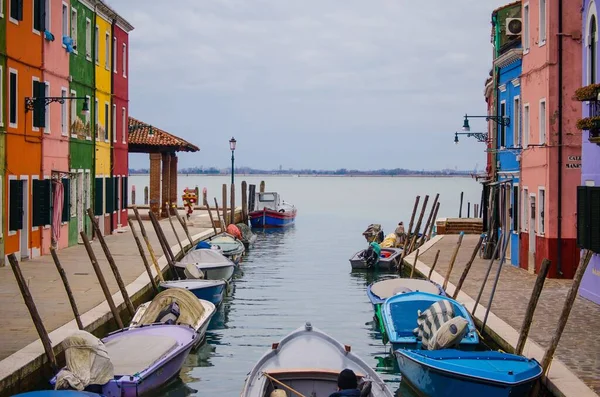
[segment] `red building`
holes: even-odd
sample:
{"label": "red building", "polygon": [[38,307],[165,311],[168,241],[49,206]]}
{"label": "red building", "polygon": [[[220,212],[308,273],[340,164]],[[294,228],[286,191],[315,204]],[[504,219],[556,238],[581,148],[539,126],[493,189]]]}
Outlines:
{"label": "red building", "polygon": [[128,106],[129,102],[128,89],[128,53],[129,49],[128,34],[133,28],[127,21],[117,15],[112,24],[113,49],[112,86],[112,138],[112,175],[114,186],[115,204],[112,216],[111,231],[127,225],[128,158],[128,117],[129,111]]}

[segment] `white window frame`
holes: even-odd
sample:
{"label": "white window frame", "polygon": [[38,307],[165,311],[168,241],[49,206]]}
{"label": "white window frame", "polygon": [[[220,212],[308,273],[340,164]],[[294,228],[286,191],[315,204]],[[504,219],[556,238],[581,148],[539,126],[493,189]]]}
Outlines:
{"label": "white window frame", "polygon": [[[32,92],[31,96],[34,97],[34,92],[33,88],[34,82],[40,82],[40,80],[38,77],[34,76],[32,76]],[[36,132],[40,131],[39,127],[34,127],[32,122],[32,131]],[[17,95],[18,97],[18,93],[17,91]],[[17,101],[18,103],[18,100]]]}
{"label": "white window frame", "polygon": [[[76,8],[72,7],[71,6],[70,19],[70,31],[71,37],[73,44],[73,52],[78,55],[78,50],[76,49],[77,45],[78,32],[78,28],[77,24],[78,20],[78,12]],[[73,27],[73,14],[75,17],[75,24]]]}
{"label": "white window frame", "polygon": [[529,2],[523,3],[523,21],[524,25],[523,29],[522,44],[524,54],[528,53],[530,49],[530,11]]}
{"label": "white window frame", "polygon": [[117,74],[117,37],[115,36],[113,36],[113,60],[112,58],[113,70],[114,74]]}
{"label": "white window frame", "polygon": [[[0,127],[4,126],[3,118],[4,98],[3,72],[3,68],[1,64],[0,66]],[[2,1],[4,0],[0,0],[0,6],[2,6]],[[0,209],[1,211],[1,206]]]}
{"label": "white window frame", "polygon": [[51,32],[51,23],[52,19],[51,14],[51,6],[52,0],[44,0],[45,2],[45,11],[46,9],[45,22],[44,20],[45,25],[44,27],[47,31]]}
{"label": "white window frame", "polygon": [[[86,124],[90,124],[90,129],[92,128],[91,123],[91,117],[89,111],[85,119]],[[91,141],[92,137],[91,136],[91,131],[89,131],[85,139]],[[86,97],[88,104],[91,104],[91,97],[88,95],[84,96]]]}
{"label": "white window frame", "polygon": [[99,141],[100,140],[99,129],[99,103],[98,98],[95,98],[95,106],[94,110],[95,115],[94,119],[95,125],[95,137],[96,141]]}
{"label": "white window frame", "polygon": [[[61,32],[62,36],[61,37],[61,43],[63,48],[66,48],[66,46],[62,41],[62,37],[69,37],[70,33],[70,14],[69,5],[65,2],[63,0],[62,4],[61,13],[62,17]],[[66,17],[65,14],[65,10],[66,12]]]}
{"label": "white window frame", "polygon": [[[69,122],[68,120],[69,125],[68,127],[72,138],[76,138],[77,134],[72,132],[70,129],[75,120],[77,116],[77,112],[76,108],[77,104],[77,100],[73,99],[70,99],[69,110]],[[71,89],[70,94],[71,92],[71,97],[76,97],[77,95],[76,91]]]}
{"label": "white window frame", "polygon": [[530,109],[530,105],[531,104],[527,103],[523,105],[523,123],[522,144],[522,148],[525,149],[529,146],[530,122],[531,116]]}
{"label": "white window frame", "polygon": [[[538,186],[538,193],[536,205],[537,227],[536,234],[540,236],[544,236],[546,231],[545,226],[545,220],[546,216],[545,212],[546,206],[546,189],[542,186]],[[542,220],[542,212],[544,212],[544,216]],[[543,193],[543,201],[542,198],[542,191]]]}
{"label": "white window frame", "polygon": [[[19,25],[19,21],[13,18],[12,19],[11,12],[11,4],[10,0],[9,0],[7,4],[8,6],[8,11],[9,21],[17,25]],[[24,8],[24,5],[23,6]]]}
{"label": "white window frame", "polygon": [[[539,33],[538,42],[538,46],[541,47],[546,44],[547,34],[547,0],[539,0],[538,6],[539,10],[539,18],[538,35]],[[543,8],[542,6],[543,3]]]}
{"label": "white window frame", "polygon": [[[595,18],[596,26],[596,37],[594,38],[596,45],[598,45],[599,33],[599,22],[596,10],[596,6],[594,4],[590,4],[588,8],[588,12],[587,19],[585,23],[585,41],[584,43],[587,56],[587,61],[586,68],[587,72],[586,79],[587,84],[591,84],[592,71],[590,67],[591,59],[591,52],[590,48],[591,40],[591,24],[592,18]],[[596,49],[596,67],[598,67],[598,49]],[[596,73],[596,80],[598,80],[598,73]]]}
{"label": "white window frame", "polygon": [[110,106],[109,102],[105,101],[104,108],[105,113],[104,124],[105,131],[104,134],[105,134],[103,138],[104,142],[108,143],[110,140]]}
{"label": "white window frame", "polygon": [[122,50],[122,59],[123,77],[126,78],[127,78],[127,44],[125,43],[123,43]]}
{"label": "white window frame", "polygon": [[[4,11],[4,4],[3,0],[0,0],[0,18],[4,18],[3,9]],[[0,228],[0,237],[2,232],[2,231]]]}
{"label": "white window frame", "polygon": [[522,208],[522,218],[521,227],[523,232],[528,232],[529,228],[529,215],[530,217],[529,210],[530,203],[529,196],[529,191],[527,186],[523,186],[522,191],[522,200],[521,204]]}
{"label": "white window frame", "polygon": [[128,121],[126,109],[125,107],[122,107],[121,111],[122,115],[122,129],[123,127],[122,134],[122,143],[125,144],[127,143],[126,137],[127,135],[128,125]]}
{"label": "white window frame", "polygon": [[108,31],[105,31],[105,69],[110,71],[110,35]]}
{"label": "white window frame", "polygon": [[[548,134],[547,133],[547,123],[546,121],[547,117],[547,113],[546,98],[542,98],[539,102],[538,114],[539,124],[538,129],[539,127],[539,133],[538,140],[539,138],[539,143],[543,145],[547,143]],[[542,103],[544,106],[544,114],[542,118]]]}
{"label": "white window frame", "polygon": [[[70,177],[70,190],[69,195],[70,193],[69,214],[69,219],[76,218],[77,216],[77,196],[78,184],[77,177],[74,178]],[[71,175],[77,175],[77,171],[75,169],[71,169]]]}
{"label": "white window frame", "polygon": [[513,99],[513,121],[514,119],[513,128],[513,147],[521,147],[522,138],[521,137],[521,120],[522,116],[521,111],[521,104],[520,95],[515,95]]}
{"label": "white window frame", "polygon": [[86,60],[91,61],[92,59],[92,24],[90,19],[86,17]]}
{"label": "white window frame", "polygon": [[6,202],[7,208],[6,212],[7,216],[7,224],[8,236],[13,236],[17,234],[17,230],[10,230],[10,208],[11,204],[10,199],[10,181],[14,180],[18,180],[18,179],[17,175],[8,175],[8,180],[6,181],[7,185],[7,193],[6,191],[7,203]]}
{"label": "white window frame", "polygon": [[96,24],[95,29],[95,37],[94,46],[95,64],[98,65],[99,65],[99,28]]}
{"label": "white window frame", "polygon": [[[69,126],[68,108],[67,101],[64,101],[61,105],[61,135],[64,136],[68,136],[69,132],[70,124]],[[68,90],[65,86],[61,87],[61,97],[67,97],[68,95]]]}
{"label": "white window frame", "polygon": [[[7,97],[8,99],[9,118],[8,123],[10,128],[18,128],[19,112],[19,105],[18,107],[19,101],[19,81],[18,70],[9,67],[9,85],[8,83],[9,88]],[[16,88],[15,86],[16,91],[15,112],[15,123],[11,123],[10,116],[11,111],[10,94],[11,90],[10,79],[10,74],[14,74],[16,77]]]}
{"label": "white window frame", "polygon": [[[44,133],[47,134],[51,134],[50,113],[50,104],[46,104],[45,107],[45,122]],[[44,82],[45,88],[45,93],[46,97],[50,97],[51,95],[50,83],[47,81]]]}
{"label": "white window frame", "polygon": [[112,107],[112,118],[111,122],[112,128],[113,142],[116,143],[117,141],[117,133],[116,135],[117,122],[116,124],[117,119],[116,114],[117,116],[117,109],[116,104],[113,104]]}

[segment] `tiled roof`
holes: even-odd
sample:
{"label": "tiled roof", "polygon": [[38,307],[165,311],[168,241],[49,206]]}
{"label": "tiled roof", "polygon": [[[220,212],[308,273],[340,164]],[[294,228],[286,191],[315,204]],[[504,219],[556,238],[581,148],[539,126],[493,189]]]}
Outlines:
{"label": "tiled roof", "polygon": [[128,142],[129,146],[135,145],[148,146],[153,146],[169,148],[173,148],[178,151],[196,152],[200,150],[198,147],[184,140],[156,127],[142,122],[129,116],[129,137]]}

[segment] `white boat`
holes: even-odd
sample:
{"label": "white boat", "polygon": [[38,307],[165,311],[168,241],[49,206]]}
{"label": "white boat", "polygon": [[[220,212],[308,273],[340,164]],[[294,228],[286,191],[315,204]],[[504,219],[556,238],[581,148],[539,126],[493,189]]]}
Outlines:
{"label": "white boat", "polygon": [[234,272],[235,264],[222,254],[214,250],[208,249],[197,249],[189,252],[179,261],[175,263],[175,267],[178,274],[182,279],[188,278],[185,272],[187,265],[192,264],[199,270],[202,272],[204,279],[211,280],[230,280]]}
{"label": "white boat", "polygon": [[358,388],[362,391],[361,396],[368,397],[394,397],[392,393],[378,374],[366,363],[351,351],[351,346],[343,345],[328,335],[306,323],[304,327],[297,329],[277,343],[273,343],[271,349],[266,353],[262,357],[249,373],[240,397],[269,397],[273,395],[300,396],[328,396],[337,391],[337,380],[341,370],[350,369],[357,375]]}

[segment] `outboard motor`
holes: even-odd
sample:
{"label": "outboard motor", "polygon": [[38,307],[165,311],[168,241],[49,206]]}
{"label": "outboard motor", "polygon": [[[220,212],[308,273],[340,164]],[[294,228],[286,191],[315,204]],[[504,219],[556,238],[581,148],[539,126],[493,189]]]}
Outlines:
{"label": "outboard motor", "polygon": [[364,255],[365,262],[368,268],[372,267],[378,262],[379,258],[378,254],[376,252],[372,246],[371,245],[365,250]]}
{"label": "outboard motor", "polygon": [[155,322],[171,325],[175,324],[177,319],[180,315],[180,310],[179,306],[176,301],[171,303],[171,304],[161,311],[157,317]]}

